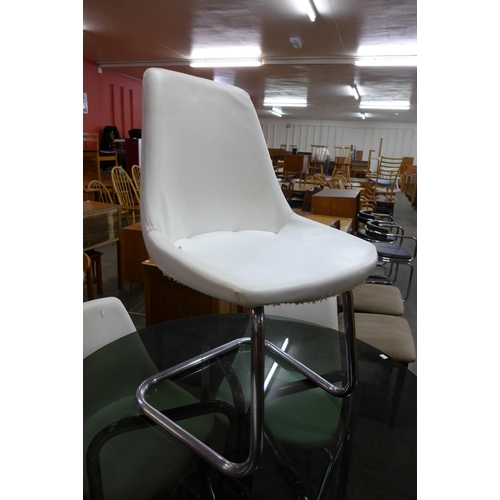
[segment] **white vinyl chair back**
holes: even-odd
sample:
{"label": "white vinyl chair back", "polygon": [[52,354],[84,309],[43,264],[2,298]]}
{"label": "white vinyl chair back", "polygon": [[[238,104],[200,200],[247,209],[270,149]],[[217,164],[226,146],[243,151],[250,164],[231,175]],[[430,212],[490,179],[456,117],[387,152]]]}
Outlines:
{"label": "white vinyl chair back", "polygon": [[[151,117],[143,123],[141,194],[142,208],[146,224],[165,234],[170,242],[202,233],[217,231],[234,231],[249,229],[277,232],[293,212],[280,191],[257,114],[248,112],[249,96],[242,90],[228,85],[154,68],[146,72],[144,83],[144,117]],[[242,130],[242,115],[247,122]],[[175,120],[165,120],[170,115]],[[157,204],[162,199],[163,207]]]}
{"label": "white vinyl chair back", "polygon": [[108,297],[89,301],[83,303],[83,358],[85,358],[102,347],[124,336],[136,331],[136,328],[122,302],[117,297]]}

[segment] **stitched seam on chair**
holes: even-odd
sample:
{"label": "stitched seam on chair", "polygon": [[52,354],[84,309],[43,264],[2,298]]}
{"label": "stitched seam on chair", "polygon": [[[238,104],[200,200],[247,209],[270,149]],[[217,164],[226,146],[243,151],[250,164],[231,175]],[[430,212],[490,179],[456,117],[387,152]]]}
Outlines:
{"label": "stitched seam on chair", "polygon": [[286,219],[283,224],[276,233],[277,234],[285,227],[289,220],[296,215],[298,215],[294,212],[292,212]]}

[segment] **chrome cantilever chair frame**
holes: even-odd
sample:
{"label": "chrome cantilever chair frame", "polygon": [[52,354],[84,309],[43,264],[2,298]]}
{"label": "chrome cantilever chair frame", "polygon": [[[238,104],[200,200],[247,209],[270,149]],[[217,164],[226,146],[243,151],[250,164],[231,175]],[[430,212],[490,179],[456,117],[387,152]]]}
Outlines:
{"label": "chrome cantilever chair frame", "polygon": [[[258,464],[263,447],[264,411],[264,348],[286,361],[301,374],[328,393],[338,397],[346,397],[352,392],[357,382],[357,362],[354,314],[351,290],[342,294],[344,317],[344,327],[346,339],[346,382],[342,388],[332,384],[300,362],[265,339],[264,324],[264,307],[250,308],[251,324],[251,337],[244,337],[225,344],[148,378],[137,388],[136,399],[137,403],[142,412],[194,451],[213,467],[231,477],[243,477],[252,473]],[[251,365],[250,430],[250,449],[248,457],[245,462],[239,463],[231,462],[199,440],[146,401],[146,392],[151,386],[204,363],[220,355],[233,350],[244,344],[251,344]]]}
{"label": "chrome cantilever chair frame", "polygon": [[[350,289],[370,275],[377,263],[376,249],[372,244],[297,215],[289,206],[278,184],[256,112],[247,93],[238,88],[162,69],[147,69],[144,78],[144,105],[141,189],[142,231],[149,255],[164,273],[183,284],[207,295],[250,309],[250,337],[231,342],[145,380],[136,391],[136,402],[141,411],[200,456],[217,470],[229,476],[243,477],[253,473],[262,454],[264,419],[264,357],[266,348],[288,362],[313,383],[335,396],[344,397],[350,394],[356,383],[356,361],[354,316]],[[172,377],[247,342],[251,345],[250,449],[247,459],[241,463],[231,462],[163,416],[146,399],[147,389],[161,380]],[[342,293],[346,311],[353,312],[347,328],[347,355],[345,385],[341,388],[330,383],[265,340],[264,323],[264,305],[319,301]],[[194,143],[205,156],[206,163],[197,167],[196,175],[178,168],[188,146]],[[231,151],[252,151],[242,161],[241,167],[236,170],[223,146],[229,144]],[[313,253],[307,271],[295,264]],[[185,134],[186,126],[190,131],[190,137]]]}
{"label": "chrome cantilever chair frame", "polygon": [[[386,275],[380,276],[373,275],[365,282],[375,284],[393,285],[396,282],[400,264],[404,264],[410,266],[410,272],[406,292],[402,302],[406,302],[409,296],[413,277],[414,269],[412,263],[416,257],[417,253],[417,241],[416,237],[404,235],[404,231],[402,227],[394,223],[377,220],[371,220],[366,223],[364,234],[356,233],[362,238],[372,242],[376,246],[380,265],[390,264],[389,272]],[[403,247],[403,242],[407,240],[413,241],[413,254]],[[395,229],[396,233],[390,232]]]}

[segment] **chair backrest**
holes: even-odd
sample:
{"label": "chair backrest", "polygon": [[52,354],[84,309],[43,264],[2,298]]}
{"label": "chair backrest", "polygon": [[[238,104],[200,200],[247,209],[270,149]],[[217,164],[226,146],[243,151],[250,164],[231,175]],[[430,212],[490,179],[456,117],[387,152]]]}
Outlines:
{"label": "chair backrest", "polygon": [[294,187],[294,183],[292,182],[282,182],[281,187],[284,196],[288,203],[291,199],[293,194]]}
{"label": "chair backrest", "polygon": [[402,165],[403,158],[393,158],[381,156],[379,162],[377,169],[377,180],[391,181],[395,181],[398,177],[400,173]]}
{"label": "chair backrest", "polygon": [[346,164],[350,165],[352,160],[352,151],[350,146],[342,147],[344,146],[334,146],[334,164],[344,165]]}
{"label": "chair backrest", "polygon": [[141,169],[139,165],[133,165],[131,169],[132,177],[135,187],[138,192],[140,192],[140,185]]}
{"label": "chair backrest", "polygon": [[103,203],[107,203],[114,204],[113,198],[106,186],[99,181],[95,180],[88,183],[87,189],[92,190],[99,191],[99,201]]}
{"label": "chair backrest", "polygon": [[293,212],[281,193],[256,111],[248,94],[237,87],[158,68],[150,68],[145,73],[143,83],[143,141],[141,161],[141,209],[144,232],[159,235],[172,243],[182,238],[214,231],[234,231],[249,229],[277,232]]}
{"label": "chair backrest", "polygon": [[83,358],[85,358],[102,347],[124,336],[136,331],[136,328],[122,302],[117,297],[108,297],[88,301],[83,303]]}
{"label": "chair backrest", "polygon": [[338,177],[333,177],[329,180],[327,180],[326,184],[329,188],[340,189],[345,189],[349,182],[350,181],[346,181],[343,177],[337,176]]}
{"label": "chair backrest", "polygon": [[83,133],[83,150],[93,150],[98,151],[99,149],[99,138],[97,133]]}
{"label": "chair backrest", "polygon": [[307,185],[308,184],[319,184],[326,185],[328,181],[326,176],[323,174],[314,174],[314,175],[307,177],[305,181]]}
{"label": "chair backrest", "polygon": [[318,162],[325,162],[327,157],[328,151],[328,146],[322,145],[316,145],[312,144],[311,147],[311,162],[317,161]]}
{"label": "chair backrest", "polygon": [[132,180],[126,171],[122,167],[114,166],[111,172],[113,186],[120,205],[124,208],[132,210],[140,204],[140,200],[138,192],[136,189]]}
{"label": "chair backrest", "polygon": [[348,164],[341,164],[339,165],[335,164],[332,174],[331,178],[334,179],[338,179],[342,181],[345,185],[349,185],[350,183],[350,165]]}

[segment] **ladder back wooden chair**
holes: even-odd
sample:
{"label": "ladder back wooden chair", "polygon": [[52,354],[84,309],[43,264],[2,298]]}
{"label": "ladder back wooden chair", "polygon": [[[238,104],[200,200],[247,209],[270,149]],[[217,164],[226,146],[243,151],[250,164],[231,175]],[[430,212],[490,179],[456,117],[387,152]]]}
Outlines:
{"label": "ladder back wooden chair", "polygon": [[374,187],[377,193],[380,193],[385,195],[389,201],[393,201],[394,195],[394,189],[396,186],[401,170],[403,158],[393,158],[381,156],[379,160],[375,176],[370,177],[369,181]]}

